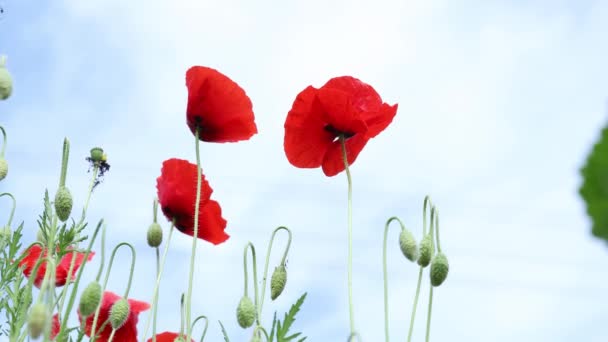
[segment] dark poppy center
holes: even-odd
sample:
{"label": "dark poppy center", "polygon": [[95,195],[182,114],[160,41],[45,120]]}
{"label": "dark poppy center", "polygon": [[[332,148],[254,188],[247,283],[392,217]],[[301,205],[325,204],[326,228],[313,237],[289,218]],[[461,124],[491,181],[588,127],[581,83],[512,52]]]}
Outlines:
{"label": "dark poppy center", "polygon": [[336,138],[340,137],[341,135],[344,136],[345,139],[347,139],[355,135],[355,133],[349,132],[344,132],[337,129],[331,125],[329,124],[327,124],[324,128],[324,130],[330,133]]}

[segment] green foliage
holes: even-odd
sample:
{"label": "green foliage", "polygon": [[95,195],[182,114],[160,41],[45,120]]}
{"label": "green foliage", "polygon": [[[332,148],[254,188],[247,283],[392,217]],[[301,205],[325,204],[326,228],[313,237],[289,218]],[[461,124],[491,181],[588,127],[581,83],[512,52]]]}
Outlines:
{"label": "green foliage", "polygon": [[580,170],[583,177],[583,183],[580,189],[580,193],[586,204],[587,213],[591,217],[592,223],[592,231],[593,235],[608,242],[608,126],[603,129],[600,139],[593,148],[587,159],[585,166]]}
{"label": "green foliage", "polygon": [[[272,328],[270,334],[270,342],[273,342],[276,334],[276,342],[286,342],[295,341],[303,333],[297,333],[290,335],[288,335],[289,330],[294,322],[296,314],[298,313],[306,297],[307,293],[304,293],[297,301],[296,303],[292,305],[288,313],[286,313],[282,323],[276,317],[276,311],[274,315]],[[301,342],[305,341],[307,337],[302,337],[296,341]]]}

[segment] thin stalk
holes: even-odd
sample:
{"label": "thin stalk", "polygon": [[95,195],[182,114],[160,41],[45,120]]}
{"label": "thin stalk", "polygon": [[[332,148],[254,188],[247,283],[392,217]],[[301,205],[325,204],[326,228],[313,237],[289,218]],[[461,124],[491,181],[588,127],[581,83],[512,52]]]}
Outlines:
{"label": "thin stalk", "polygon": [[349,310],[350,331],[352,336],[355,332],[354,311],[353,303],[352,288],[352,217],[352,181],[347,157],[347,153],[345,143],[345,139],[344,135],[340,135],[339,139],[341,144],[342,151],[342,155],[345,167],[348,183],[348,288]]}
{"label": "thin stalk", "polygon": [[388,295],[388,291],[387,252],[387,240],[388,230],[391,223],[396,220],[400,225],[402,231],[406,228],[400,219],[396,217],[392,217],[387,220],[385,226],[383,240],[383,271],[384,293],[384,315],[385,341],[387,342],[390,340],[389,335],[389,318],[388,320],[389,312]]}

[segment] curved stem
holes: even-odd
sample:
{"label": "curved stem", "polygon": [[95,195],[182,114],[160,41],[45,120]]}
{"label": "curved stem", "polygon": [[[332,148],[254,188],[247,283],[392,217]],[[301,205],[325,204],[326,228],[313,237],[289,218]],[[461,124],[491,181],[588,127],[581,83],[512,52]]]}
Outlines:
{"label": "curved stem", "polygon": [[[4,158],[6,148],[7,144],[7,135],[5,130],[1,125],[0,127],[0,131],[2,132],[3,138],[3,143],[2,148],[0,152],[0,158]],[[1,62],[3,60],[0,60],[0,67],[2,67],[3,66]]]}
{"label": "curved stem", "polygon": [[437,246],[438,253],[439,252],[441,252],[440,240],[439,235],[439,214],[437,209],[435,209],[435,229],[434,229],[436,236],[435,235]]}
{"label": "curved stem", "polygon": [[259,332],[261,332],[263,333],[265,337],[267,342],[270,341],[269,335],[268,334],[266,330],[261,326],[256,326],[253,332],[253,336],[255,336],[255,334],[259,334]]}
{"label": "curved stem", "polygon": [[288,254],[292,239],[292,234],[289,228],[284,226],[280,226],[273,231],[268,247],[266,257],[265,266],[262,284],[260,303],[258,310],[258,316],[261,316],[262,308],[264,303],[266,286],[268,270],[269,260],[273,243],[276,233],[280,230],[285,230],[288,234],[288,241],[281,260],[281,265],[284,265]]}
{"label": "curved stem", "polygon": [[195,144],[197,167],[197,179],[196,198],[195,202],[193,235],[190,265],[188,288],[186,300],[186,318],[187,336],[186,341],[191,341],[191,312],[192,290],[194,268],[198,235],[198,224],[201,195],[201,189],[202,177],[200,164],[199,139],[199,127],[197,126],[195,133]]}
{"label": "curved stem", "polygon": [[198,316],[193,322],[192,326],[192,330],[194,330],[194,327],[199,320],[201,319],[205,319],[205,324],[202,336],[201,337],[200,342],[202,342],[204,339],[205,338],[208,327],[208,318],[204,315],[200,315],[202,316]]}
{"label": "curved stem", "polygon": [[388,314],[389,310],[388,306],[388,291],[387,268],[387,240],[388,230],[391,223],[396,220],[400,225],[402,232],[405,228],[405,227],[401,220],[397,217],[392,217],[387,220],[385,226],[383,240],[383,270],[384,292],[384,316],[385,322],[384,326],[385,330],[385,341],[389,342],[389,323]]}
{"label": "curved stem", "polygon": [[[428,342],[430,338],[430,331],[432,314],[433,294],[433,287],[431,284],[430,289],[429,300],[427,316],[426,335],[425,341]],[[431,209],[431,222],[430,229],[431,241],[433,241],[434,231],[436,227],[437,219],[437,211],[434,206]],[[435,249],[433,243],[432,252],[433,258],[435,254]]]}
{"label": "curved stem", "polygon": [[16,201],[12,194],[10,193],[2,193],[1,195],[0,193],[0,197],[5,196],[7,196],[11,198],[13,204],[10,213],[7,225],[8,226],[10,227],[14,214],[16,207]]}
{"label": "curved stem", "polygon": [[[247,271],[247,252],[248,248],[251,250],[253,267],[254,289],[254,304],[257,311],[258,305],[258,293],[257,270],[257,265],[255,249],[254,245],[250,242],[248,242],[245,247],[243,261],[244,259],[244,267],[245,283],[244,296],[248,296],[248,291],[247,280],[248,276]],[[256,325],[260,326],[260,317],[256,314]]]}
{"label": "curved stem", "polygon": [[350,329],[351,335],[355,333],[354,313],[352,293],[352,181],[347,157],[347,153],[345,143],[345,139],[344,135],[340,135],[339,139],[341,144],[342,151],[342,155],[345,167],[348,183],[348,289],[349,309]]}
{"label": "curved stem", "polygon": [[104,266],[105,266],[105,251],[106,231],[106,226],[104,223],[102,231],[101,250],[101,259],[100,264],[97,275],[96,276],[96,281],[98,282],[100,281]]}
{"label": "curved stem", "polygon": [[[146,341],[147,334],[149,329],[150,325],[151,318],[153,318],[155,324],[157,311],[158,297],[159,290],[161,278],[164,268],[165,262],[167,257],[172,234],[174,230],[175,224],[175,218],[172,222],[162,258],[157,276],[152,299],[153,311],[152,315],[148,315],[146,326],[144,333],[143,341]],[[153,328],[153,335],[155,339],[156,333],[155,328]],[[182,296],[182,303],[183,301],[183,294]]]}
{"label": "curved stem", "polygon": [[417,308],[417,304],[419,299],[419,295],[421,286],[421,282],[424,268],[420,266],[417,284],[415,295],[415,297],[410,320],[410,325],[408,333],[408,337],[407,341],[410,342],[412,336],[414,324]]}
{"label": "curved stem", "polygon": [[428,196],[425,196],[423,204],[423,238],[426,234],[427,224],[427,208],[429,205],[432,209],[433,205],[430,199],[430,196],[426,195]]}

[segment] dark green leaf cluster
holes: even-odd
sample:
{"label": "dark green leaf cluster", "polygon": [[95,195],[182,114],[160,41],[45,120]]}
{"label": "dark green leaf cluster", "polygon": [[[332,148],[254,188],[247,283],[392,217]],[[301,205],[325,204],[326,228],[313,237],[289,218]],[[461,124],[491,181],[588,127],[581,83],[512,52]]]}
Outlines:
{"label": "dark green leaf cluster", "polygon": [[276,336],[276,342],[287,342],[294,341],[301,342],[305,341],[307,337],[301,337],[300,339],[296,339],[303,333],[295,333],[291,335],[288,335],[290,329],[295,320],[295,317],[303,303],[307,294],[308,293],[304,293],[297,301],[296,303],[291,306],[290,310],[286,313],[282,322],[276,318],[276,311],[274,315],[272,328],[270,334],[270,342],[273,342]]}
{"label": "dark green leaf cluster", "polygon": [[583,178],[583,183],[580,189],[580,193],[586,204],[588,213],[592,220],[592,233],[597,237],[603,239],[608,242],[608,126],[603,129],[600,139],[593,148],[589,155],[585,165],[581,170]]}

